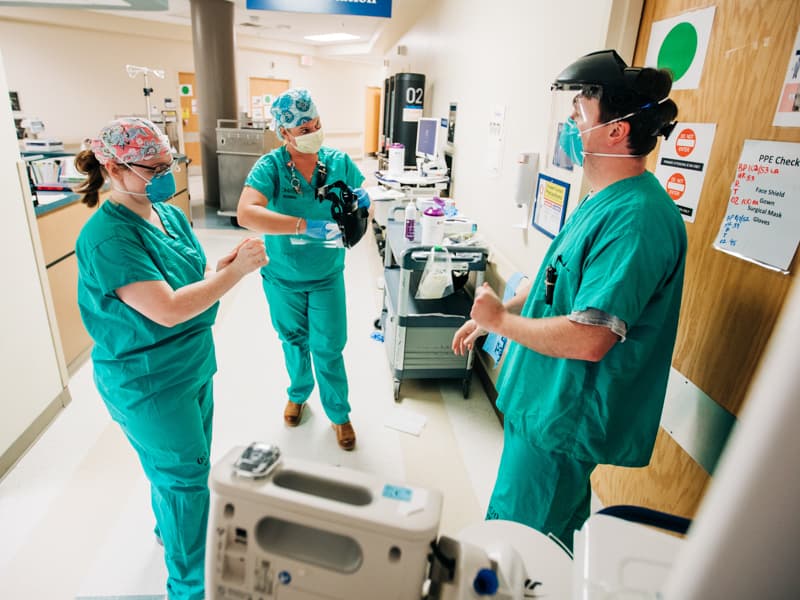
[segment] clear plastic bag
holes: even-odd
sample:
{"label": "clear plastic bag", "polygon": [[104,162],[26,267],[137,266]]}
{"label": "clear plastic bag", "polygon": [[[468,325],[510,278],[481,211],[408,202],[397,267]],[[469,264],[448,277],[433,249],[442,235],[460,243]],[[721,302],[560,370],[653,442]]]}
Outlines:
{"label": "clear plastic bag", "polygon": [[415,299],[438,299],[453,293],[454,289],[452,275],[452,262],[450,253],[446,249],[436,246],[431,248],[430,252],[415,295]]}

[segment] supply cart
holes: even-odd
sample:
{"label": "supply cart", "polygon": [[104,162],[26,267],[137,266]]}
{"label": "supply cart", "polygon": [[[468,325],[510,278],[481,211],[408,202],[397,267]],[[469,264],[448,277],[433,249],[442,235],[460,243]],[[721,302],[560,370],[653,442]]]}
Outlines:
{"label": "supply cart", "polygon": [[[384,335],[385,346],[394,381],[394,399],[399,402],[401,381],[406,378],[461,378],[463,398],[469,397],[474,356],[473,350],[465,356],[454,355],[451,345],[454,334],[468,320],[473,300],[462,286],[451,295],[435,300],[415,299],[415,293],[432,247],[420,245],[418,236],[414,242],[405,239],[403,221],[389,217],[386,230],[386,256],[384,274],[384,299],[380,322]],[[451,255],[453,272],[464,272],[463,282],[470,272],[475,272],[475,285],[480,286],[483,281],[488,255],[486,248],[468,246],[446,246]]]}

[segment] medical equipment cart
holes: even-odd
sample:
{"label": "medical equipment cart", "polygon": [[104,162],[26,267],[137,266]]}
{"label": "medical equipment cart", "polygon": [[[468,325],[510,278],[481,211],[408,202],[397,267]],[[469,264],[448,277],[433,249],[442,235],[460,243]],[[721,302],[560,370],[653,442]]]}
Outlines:
{"label": "medical equipment cart", "polygon": [[[400,386],[403,378],[461,378],[463,398],[469,397],[474,356],[472,349],[465,357],[454,354],[451,347],[454,334],[469,318],[472,300],[463,287],[441,299],[423,300],[415,298],[415,290],[427,262],[432,247],[419,244],[419,237],[413,242],[404,237],[404,223],[391,216],[387,222],[384,279],[384,301],[380,319],[387,354],[394,380],[394,398],[396,402],[400,400]],[[450,253],[453,272],[475,272],[475,287],[482,285],[489,251],[484,248],[464,245],[446,247]]]}

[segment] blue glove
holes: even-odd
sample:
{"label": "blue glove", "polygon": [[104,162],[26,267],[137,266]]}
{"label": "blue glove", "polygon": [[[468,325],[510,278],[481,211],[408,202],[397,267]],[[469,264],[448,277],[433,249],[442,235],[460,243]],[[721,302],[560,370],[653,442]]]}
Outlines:
{"label": "blue glove", "polygon": [[341,238],[341,232],[338,226],[334,221],[326,220],[313,220],[309,219],[307,222],[307,226],[305,234],[311,238],[323,240],[335,240]]}
{"label": "blue glove", "polygon": [[357,188],[352,190],[357,200],[359,208],[369,208],[371,202],[369,197],[366,191],[362,188]]}

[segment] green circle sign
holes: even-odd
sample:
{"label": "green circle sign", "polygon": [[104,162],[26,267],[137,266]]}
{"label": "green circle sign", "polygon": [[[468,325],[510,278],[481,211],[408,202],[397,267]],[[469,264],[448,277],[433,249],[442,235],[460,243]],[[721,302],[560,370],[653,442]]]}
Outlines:
{"label": "green circle sign", "polygon": [[185,85],[181,86],[181,93],[185,95],[189,95],[191,91],[191,89],[188,85]]}
{"label": "green circle sign", "polygon": [[698,35],[694,26],[687,22],[682,22],[673,27],[665,37],[659,50],[656,67],[668,69],[673,73],[674,82],[681,78],[689,69],[696,55],[698,40]]}

